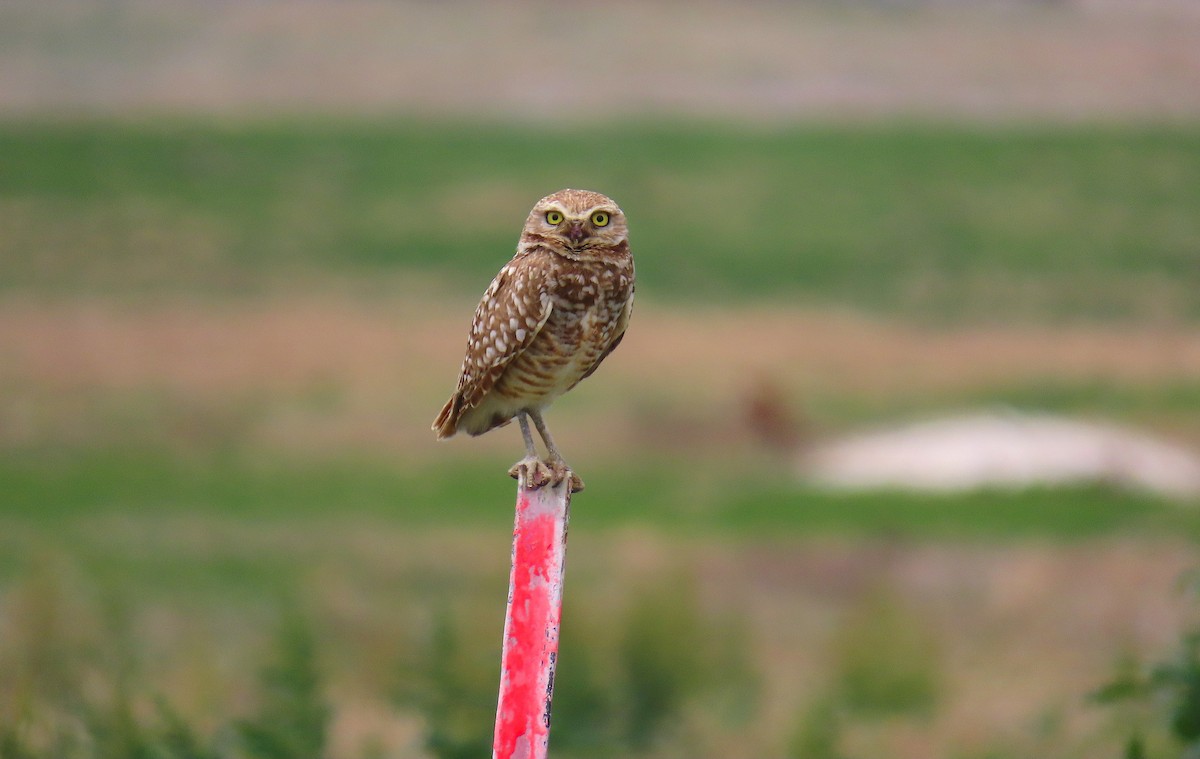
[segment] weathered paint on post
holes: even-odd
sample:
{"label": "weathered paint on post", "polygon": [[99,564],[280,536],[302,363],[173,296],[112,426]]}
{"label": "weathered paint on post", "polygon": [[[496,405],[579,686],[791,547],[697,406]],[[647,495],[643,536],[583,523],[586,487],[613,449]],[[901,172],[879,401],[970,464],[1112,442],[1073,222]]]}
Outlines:
{"label": "weathered paint on post", "polygon": [[505,622],[500,684],[493,750],[493,759],[546,759],[549,735],[551,702],[558,647],[567,528],[569,515],[570,487],[565,485],[528,489],[519,484],[517,495],[509,595]]}

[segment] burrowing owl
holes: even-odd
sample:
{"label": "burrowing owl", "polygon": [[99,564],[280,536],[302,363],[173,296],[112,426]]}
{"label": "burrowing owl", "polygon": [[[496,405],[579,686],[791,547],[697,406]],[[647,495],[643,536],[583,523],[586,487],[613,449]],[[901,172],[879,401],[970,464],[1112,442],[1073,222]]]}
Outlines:
{"label": "burrowing owl", "polygon": [[[569,470],[543,422],[542,410],[593,372],[622,339],[628,324],[634,297],[634,264],[628,245],[625,215],[610,198],[595,192],[565,189],[537,201],[526,221],[514,258],[499,271],[476,309],[456,389],[432,424],[440,440],[463,430],[474,437],[518,418],[528,455],[511,468],[510,474],[529,487],[560,483],[569,476],[573,492],[583,489],[583,482]],[[550,457],[544,462],[538,457],[527,420],[532,419],[547,448]]]}

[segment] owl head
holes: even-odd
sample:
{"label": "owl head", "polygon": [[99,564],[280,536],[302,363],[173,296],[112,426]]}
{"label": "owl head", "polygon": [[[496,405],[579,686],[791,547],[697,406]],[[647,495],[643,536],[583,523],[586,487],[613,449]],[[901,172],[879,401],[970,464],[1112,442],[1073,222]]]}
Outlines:
{"label": "owl head", "polygon": [[625,217],[619,206],[605,195],[587,190],[564,189],[547,196],[536,203],[526,221],[525,234],[549,242],[565,255],[572,257],[586,257],[591,252],[603,252],[626,241],[627,233]]}

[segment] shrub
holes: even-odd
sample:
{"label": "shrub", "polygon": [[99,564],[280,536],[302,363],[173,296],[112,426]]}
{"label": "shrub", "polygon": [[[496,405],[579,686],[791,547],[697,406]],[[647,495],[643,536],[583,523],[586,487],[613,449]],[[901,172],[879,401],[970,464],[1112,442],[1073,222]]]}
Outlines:
{"label": "shrub", "polygon": [[[691,583],[678,581],[635,593],[621,612],[602,615],[574,607],[564,610],[560,657],[556,671],[551,742],[556,756],[583,757],[629,756],[646,753],[682,723],[687,705],[728,696],[742,705],[749,703],[754,683],[742,628],[723,617],[703,614]],[[404,664],[397,702],[420,711],[426,721],[426,749],[440,759],[463,759],[485,755],[492,739],[498,684],[498,649],[476,629],[455,623],[452,616],[442,613],[416,661]]]}
{"label": "shrub", "polygon": [[286,616],[277,635],[276,661],[266,667],[261,674],[262,700],[257,717],[237,723],[237,728],[247,753],[251,756],[263,759],[321,759],[325,750],[330,714],[330,709],[321,696],[319,674],[316,667],[315,642],[311,632],[296,613]]}
{"label": "shrub", "polygon": [[[1129,725],[1125,748],[1126,759],[1143,759],[1160,753],[1173,756],[1200,757],[1200,626],[1193,624],[1182,630],[1174,650],[1161,661],[1143,665],[1130,656],[1121,660],[1113,678],[1091,695],[1093,702],[1123,707],[1123,716]],[[1200,596],[1199,573],[1190,577],[1193,602]]]}
{"label": "shrub", "polygon": [[846,710],[866,716],[880,715],[929,714],[935,706],[938,692],[938,646],[932,632],[919,617],[900,606],[890,595],[880,592],[868,597],[860,607],[853,610],[837,636],[833,650],[836,700]]}

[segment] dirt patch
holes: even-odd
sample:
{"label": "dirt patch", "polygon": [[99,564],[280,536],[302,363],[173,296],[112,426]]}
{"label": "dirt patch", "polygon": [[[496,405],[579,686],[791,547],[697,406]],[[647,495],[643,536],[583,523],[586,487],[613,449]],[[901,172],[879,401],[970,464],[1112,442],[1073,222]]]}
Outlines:
{"label": "dirt patch", "polygon": [[1190,330],[1137,327],[990,327],[928,328],[840,313],[755,309],[740,311],[638,313],[638,331],[629,333],[629,354],[620,361],[650,364],[655,370],[650,376],[660,377],[674,370],[703,385],[730,386],[754,370],[805,379],[817,386],[857,393],[886,394],[925,391],[935,393],[972,387],[1055,377],[1070,381],[1104,379],[1120,382],[1153,382],[1200,375],[1200,339]]}
{"label": "dirt patch", "polygon": [[[438,299],[366,302],[321,295],[240,303],[172,302],[134,306],[102,301],[50,302],[16,299],[0,303],[0,350],[6,358],[0,373],[7,380],[25,380],[66,388],[93,386],[118,389],[150,384],[176,387],[183,392],[227,394],[248,388],[286,391],[323,377],[361,388],[401,385],[419,392],[451,388],[464,347],[472,308],[465,301],[452,308]],[[639,307],[627,339],[604,367],[608,384],[686,384],[696,393],[719,393],[756,370],[802,377],[850,392],[893,393],[923,389],[934,391],[1050,377],[1082,381],[1094,379],[1149,383],[1200,377],[1200,335],[1187,328],[1120,326],[1013,327],[1002,326],[929,328],[846,314],[783,309],[662,310]]]}
{"label": "dirt patch", "polygon": [[[0,304],[0,386],[7,388],[4,407],[8,435],[63,414],[85,415],[113,399],[155,399],[164,414],[180,403],[198,414],[231,410],[246,418],[245,434],[270,446],[327,448],[342,445],[426,448],[428,422],[454,386],[473,304],[427,296],[389,301],[361,301],[335,296],[309,296],[240,303],[166,302],[133,306],[101,301],[63,302],[12,300]],[[681,426],[735,410],[749,387],[764,376],[776,381],[791,400],[860,398],[886,406],[887,399],[944,395],[1048,381],[1147,386],[1200,379],[1200,335],[1185,329],[1138,327],[971,327],[932,329],[844,314],[771,309],[665,311],[640,307],[626,340],[597,376],[562,402],[554,415],[588,427],[590,444],[619,445],[630,443],[629,420],[663,410]]]}
{"label": "dirt patch", "polygon": [[1154,118],[1194,116],[1200,113],[1200,14],[1185,0],[950,3],[860,3],[848,8],[811,4],[706,2],[693,4],[627,2],[572,8],[569,21],[549,3],[322,2],[298,4],[275,1],[249,4],[129,3],[116,8],[85,3],[6,2],[0,10],[0,28],[10,30],[0,57],[0,112],[95,112],[106,113],[216,112],[253,115],[268,112],[395,112],[535,120],[590,120],[648,113],[746,119],[935,115],[975,118]]}

